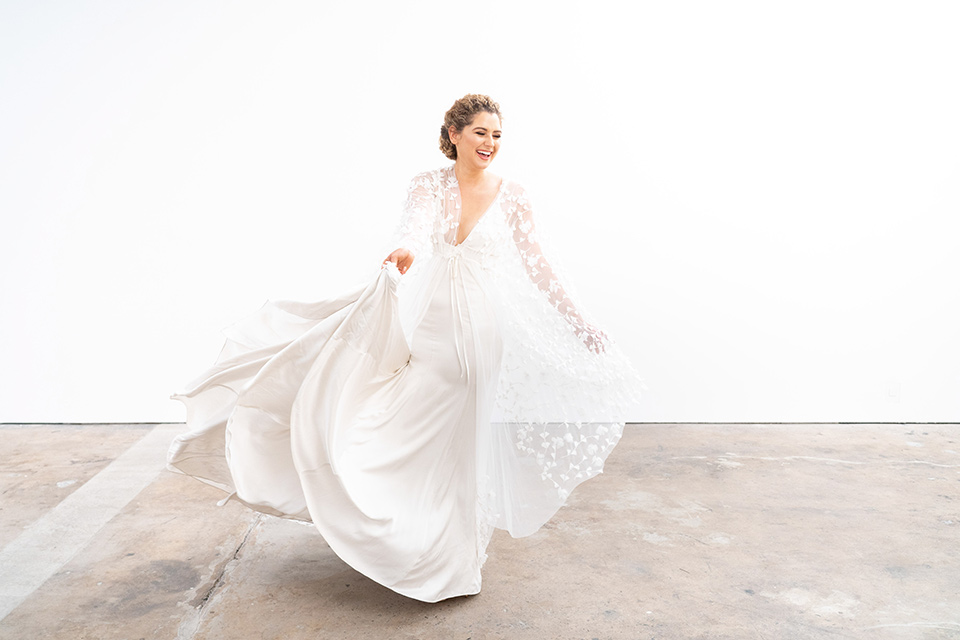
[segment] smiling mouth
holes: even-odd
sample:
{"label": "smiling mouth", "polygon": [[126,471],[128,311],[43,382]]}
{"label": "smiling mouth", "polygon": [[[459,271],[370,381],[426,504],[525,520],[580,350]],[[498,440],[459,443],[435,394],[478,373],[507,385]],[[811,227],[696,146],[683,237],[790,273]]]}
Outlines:
{"label": "smiling mouth", "polygon": [[490,159],[492,152],[488,151],[478,150],[477,153],[481,158],[486,159]]}

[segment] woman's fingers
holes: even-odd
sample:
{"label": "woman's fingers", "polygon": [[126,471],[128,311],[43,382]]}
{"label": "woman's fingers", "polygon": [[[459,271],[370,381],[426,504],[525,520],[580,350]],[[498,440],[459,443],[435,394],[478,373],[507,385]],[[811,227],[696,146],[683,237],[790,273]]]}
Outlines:
{"label": "woman's fingers", "polygon": [[384,266],[388,262],[394,262],[402,275],[412,266],[414,256],[408,249],[401,248],[392,252],[383,262]]}
{"label": "woman's fingers", "polygon": [[605,352],[605,344],[608,339],[605,333],[589,324],[587,330],[585,343],[588,348],[595,353],[600,354]]}

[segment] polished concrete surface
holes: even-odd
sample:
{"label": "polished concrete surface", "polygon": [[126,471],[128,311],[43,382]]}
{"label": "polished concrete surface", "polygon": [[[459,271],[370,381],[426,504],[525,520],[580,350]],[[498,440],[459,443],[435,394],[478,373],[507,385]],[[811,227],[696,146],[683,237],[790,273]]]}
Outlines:
{"label": "polished concrete surface", "polygon": [[322,638],[485,639],[672,639],[960,638],[960,425],[629,425],[604,474],[578,488],[565,508],[539,533],[520,540],[498,533],[491,542],[481,595],[431,605],[409,600],[373,583],[341,562],[311,527],[254,514],[233,502],[216,507],[223,494],[190,478],[162,470],[166,444],[182,425],[5,425],[0,434],[0,639],[277,639]]}

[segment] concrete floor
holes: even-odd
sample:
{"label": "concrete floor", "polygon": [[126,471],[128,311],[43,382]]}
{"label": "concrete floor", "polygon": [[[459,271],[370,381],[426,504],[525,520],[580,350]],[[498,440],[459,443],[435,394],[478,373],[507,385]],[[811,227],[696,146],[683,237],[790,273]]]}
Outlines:
{"label": "concrete floor", "polygon": [[491,543],[481,595],[430,605],[403,598],[359,575],[337,558],[311,527],[257,515],[234,503],[216,507],[223,494],[194,480],[162,470],[166,444],[182,425],[0,426],[0,639],[289,639],[308,638],[529,639],[960,638],[960,425],[653,425],[629,425],[604,474],[577,489],[566,508],[535,536],[517,540],[498,532]]}

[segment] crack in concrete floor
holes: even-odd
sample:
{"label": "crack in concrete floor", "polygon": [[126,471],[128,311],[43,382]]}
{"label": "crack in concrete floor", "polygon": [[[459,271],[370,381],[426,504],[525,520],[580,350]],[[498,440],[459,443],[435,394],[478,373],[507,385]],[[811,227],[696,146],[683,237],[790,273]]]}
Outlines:
{"label": "crack in concrete floor", "polygon": [[263,518],[262,514],[257,513],[250,523],[241,540],[232,553],[219,566],[219,570],[212,580],[209,587],[195,598],[190,604],[191,610],[180,623],[176,640],[191,640],[195,637],[203,623],[205,615],[209,610],[209,606],[213,604],[217,595],[226,582],[229,576],[241,561],[241,555],[251,536],[260,525]]}

